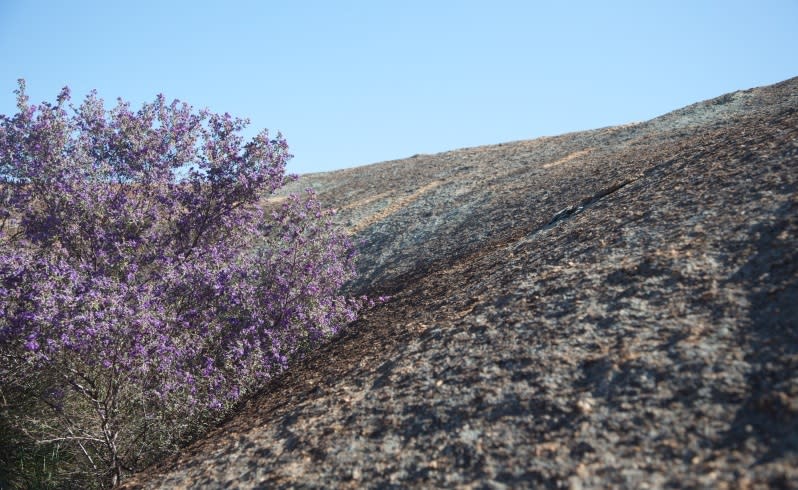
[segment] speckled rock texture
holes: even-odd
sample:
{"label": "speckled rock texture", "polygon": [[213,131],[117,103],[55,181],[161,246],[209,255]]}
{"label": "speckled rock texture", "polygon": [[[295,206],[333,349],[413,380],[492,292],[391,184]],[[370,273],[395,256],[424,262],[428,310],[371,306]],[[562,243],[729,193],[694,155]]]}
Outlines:
{"label": "speckled rock texture", "polygon": [[392,301],[368,312],[339,337],[286,372],[212,432],[162,464],[128,480],[126,488],[653,488],[798,488],[798,81],[798,77],[772,86],[736,92],[643,123],[429,155],[300,178],[292,190],[313,186],[327,205],[338,209],[338,219],[362,241],[361,279],[351,287],[358,292],[394,295]]}

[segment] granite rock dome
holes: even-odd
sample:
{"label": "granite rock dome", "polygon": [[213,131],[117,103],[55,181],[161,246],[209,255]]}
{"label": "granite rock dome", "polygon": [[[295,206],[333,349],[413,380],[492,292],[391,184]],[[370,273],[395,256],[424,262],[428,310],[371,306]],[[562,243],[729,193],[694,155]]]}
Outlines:
{"label": "granite rock dome", "polygon": [[281,376],[230,419],[174,457],[128,481],[128,488],[432,487],[515,488],[793,487],[798,483],[798,77],[772,86],[736,92],[686,107],[647,122],[428,155],[328,173],[305,175],[292,188],[314,187],[325,204],[338,210],[339,222],[361,241],[361,279],[351,288],[371,294],[392,294],[392,301],[370,311],[341,336]]}

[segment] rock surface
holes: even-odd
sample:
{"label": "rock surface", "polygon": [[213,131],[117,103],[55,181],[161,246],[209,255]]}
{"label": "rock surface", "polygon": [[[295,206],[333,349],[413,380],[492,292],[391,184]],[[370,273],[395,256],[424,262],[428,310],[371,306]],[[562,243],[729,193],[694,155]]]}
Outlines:
{"label": "rock surface", "polygon": [[367,313],[344,334],[284,374],[229,420],[170,460],[128,481],[127,488],[438,487],[491,488],[543,487],[554,488],[798,488],[798,81],[798,77],[772,86],[736,92],[643,123],[429,155],[300,178],[293,190],[311,185],[362,243],[361,278],[352,288],[364,292],[393,294],[392,301]]}

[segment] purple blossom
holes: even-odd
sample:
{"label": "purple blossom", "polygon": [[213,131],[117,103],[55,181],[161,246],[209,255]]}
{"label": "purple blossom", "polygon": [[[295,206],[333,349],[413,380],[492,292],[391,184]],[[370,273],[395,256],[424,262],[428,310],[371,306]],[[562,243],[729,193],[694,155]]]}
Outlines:
{"label": "purple blossom", "polygon": [[[280,134],[273,138],[265,129],[246,144],[240,134],[247,124],[243,119],[200,111],[177,101],[168,104],[162,95],[135,112],[122,100],[108,111],[94,92],[68,114],[69,89],[62,90],[55,104],[30,105],[20,82],[17,115],[0,117],[0,354],[15,366],[0,368],[0,382],[5,386],[29,382],[13,375],[32,365],[43,378],[55,373],[73,373],[73,390],[93,403],[98,395],[110,406],[125,405],[131,413],[147,414],[148,420],[166,413],[203,421],[286,368],[290,359],[338,332],[370,299],[346,297],[339,289],[355,275],[353,243],[331,223],[332,213],[322,207],[311,188],[274,209],[261,207],[262,196],[272,193],[293,177],[284,175],[289,147]],[[112,425],[131,434],[125,440],[147,441],[146,423],[99,420],[68,413],[72,420],[86,420],[85,433]],[[74,388],[86,384],[105,387],[102,391]],[[152,444],[169,444],[152,435]],[[60,403],[66,414],[71,404]]]}

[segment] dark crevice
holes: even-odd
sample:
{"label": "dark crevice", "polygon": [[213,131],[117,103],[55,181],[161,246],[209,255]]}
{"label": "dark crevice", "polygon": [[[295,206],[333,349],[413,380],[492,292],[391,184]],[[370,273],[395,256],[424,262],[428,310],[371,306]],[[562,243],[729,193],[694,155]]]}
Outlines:
{"label": "dark crevice", "polygon": [[612,194],[640,178],[635,179],[630,179],[619,182],[599,191],[593,195],[583,199],[578,203],[568,207],[556,213],[550,221],[544,226],[533,232],[536,233],[550,229],[558,223],[578,214],[594,204],[603,198]]}

